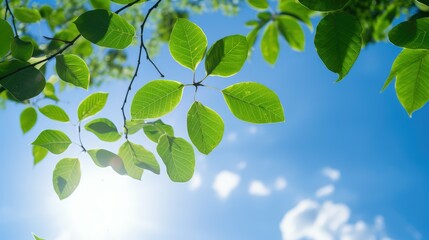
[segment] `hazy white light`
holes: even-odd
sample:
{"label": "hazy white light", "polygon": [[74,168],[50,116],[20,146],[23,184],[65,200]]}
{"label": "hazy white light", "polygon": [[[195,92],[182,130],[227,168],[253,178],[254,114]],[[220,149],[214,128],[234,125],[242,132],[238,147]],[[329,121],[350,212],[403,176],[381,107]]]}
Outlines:
{"label": "hazy white light", "polygon": [[228,198],[231,193],[239,184],[240,180],[240,176],[234,173],[227,171],[221,171],[216,177],[214,182],[213,184],[213,188],[221,199],[225,199]]}
{"label": "hazy white light", "polygon": [[249,189],[249,194],[256,196],[268,196],[271,194],[271,190],[266,187],[262,182],[257,180],[253,180],[250,184]]}

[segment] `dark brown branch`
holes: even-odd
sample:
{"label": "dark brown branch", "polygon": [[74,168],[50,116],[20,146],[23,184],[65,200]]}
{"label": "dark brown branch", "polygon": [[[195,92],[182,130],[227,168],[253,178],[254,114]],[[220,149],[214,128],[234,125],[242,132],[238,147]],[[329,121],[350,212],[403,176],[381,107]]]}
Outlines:
{"label": "dark brown branch", "polygon": [[19,37],[15,22],[15,17],[9,5],[9,0],[5,0],[6,5],[6,9],[5,18],[7,17],[7,12],[9,12],[12,18],[12,24],[15,32],[15,36],[18,37]]}
{"label": "dark brown branch", "polygon": [[[0,82],[4,79],[17,73],[28,68],[30,68],[42,63],[49,61],[57,56],[62,53],[73,45],[82,35],[80,34],[75,37],[75,38],[65,45],[65,46],[55,53],[52,54],[47,57],[46,58],[32,64],[27,65],[23,67],[17,69],[5,75],[0,77]],[[141,1],[142,0],[136,0],[115,11],[117,14],[130,7]],[[8,6],[8,0],[6,0],[7,8],[12,15],[12,19],[14,22],[14,18]],[[15,28],[15,23],[14,26]]]}
{"label": "dark brown branch", "polygon": [[68,44],[71,42],[69,41],[57,38],[45,36],[42,37],[48,40],[55,41],[57,41],[62,42]]}
{"label": "dark brown branch", "polygon": [[78,125],[78,136],[81,149],[82,147],[83,152],[87,152],[87,151],[82,142],[81,135],[81,122],[79,122]]}
{"label": "dark brown branch", "polygon": [[124,109],[130,92],[132,88],[132,85],[136,78],[138,74],[143,50],[145,50],[147,58],[158,71],[163,78],[165,76],[160,72],[156,66],[151,60],[149,57],[147,50],[144,44],[144,40],[143,35],[144,27],[148,18],[150,14],[154,9],[158,7],[159,3],[163,0],[158,0],[148,11],[148,12],[145,17],[144,20],[140,26],[141,33],[140,38],[140,42],[139,53],[136,67],[135,72],[129,84],[121,109],[123,117],[124,126],[125,132],[125,137],[128,142],[128,130],[126,122],[127,121]]}

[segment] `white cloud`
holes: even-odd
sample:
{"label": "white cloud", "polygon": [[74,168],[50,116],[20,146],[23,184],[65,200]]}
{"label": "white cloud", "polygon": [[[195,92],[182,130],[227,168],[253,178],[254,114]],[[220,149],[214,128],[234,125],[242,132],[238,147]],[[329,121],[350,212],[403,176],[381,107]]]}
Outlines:
{"label": "white cloud", "polygon": [[194,191],[198,189],[198,187],[199,189],[202,183],[202,178],[200,174],[199,173],[195,173],[191,180],[190,179],[189,185],[189,189],[190,191]]}
{"label": "white cloud", "polygon": [[247,167],[247,163],[244,161],[240,161],[237,165],[237,169],[240,170],[242,170],[246,168]]}
{"label": "white cloud", "polygon": [[315,194],[318,198],[324,197],[330,195],[335,191],[335,187],[331,184],[324,186],[318,189]]}
{"label": "white cloud", "polygon": [[251,126],[248,128],[248,132],[253,135],[257,133],[258,132],[258,128],[255,126]]}
{"label": "white cloud", "polygon": [[278,177],[276,180],[275,185],[275,189],[279,191],[285,189],[287,186],[287,182],[284,177]]}
{"label": "white cloud", "polygon": [[293,208],[286,213],[280,224],[280,228],[283,240],[300,240],[304,239],[315,240],[385,240],[389,239],[384,232],[384,219],[380,216],[376,217],[374,225],[370,225],[362,221],[359,221],[353,224],[348,222],[350,217],[350,208],[346,205],[327,201],[321,204],[313,200],[307,199],[300,202]]}
{"label": "white cloud", "polygon": [[339,170],[329,167],[324,167],[326,168],[322,169],[322,174],[328,178],[333,181],[337,181],[339,180],[341,176],[341,172]]}
{"label": "white cloud", "polygon": [[249,186],[248,192],[249,190],[249,194],[257,196],[268,196],[271,194],[271,190],[265,186],[262,182],[257,180],[252,180]]}
{"label": "white cloud", "polygon": [[240,181],[240,176],[232,172],[226,171],[221,171],[215,178],[215,180],[213,184],[213,188],[221,199],[225,199],[228,198],[232,191],[239,185]]}
{"label": "white cloud", "polygon": [[229,142],[235,142],[237,140],[238,136],[236,132],[232,132],[230,133],[226,136],[226,140]]}

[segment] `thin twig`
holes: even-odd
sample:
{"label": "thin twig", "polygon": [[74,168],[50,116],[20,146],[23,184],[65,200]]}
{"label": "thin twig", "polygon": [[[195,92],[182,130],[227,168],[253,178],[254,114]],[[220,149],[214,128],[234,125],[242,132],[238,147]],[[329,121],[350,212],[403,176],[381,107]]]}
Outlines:
{"label": "thin twig", "polygon": [[141,62],[142,53],[143,49],[145,50],[147,58],[153,65],[158,71],[163,78],[165,76],[160,72],[156,66],[150,59],[144,43],[143,33],[145,24],[150,14],[154,9],[158,7],[159,3],[163,0],[158,0],[148,11],[147,15],[145,16],[144,20],[140,26],[141,33],[140,38],[140,42],[139,53],[136,67],[135,72],[130,82],[126,93],[124,99],[121,109],[123,118],[125,133],[125,138],[128,142],[128,131],[127,122],[126,124],[127,119],[125,113],[125,106],[130,92],[132,88],[133,83],[138,75],[139,69]]}
{"label": "thin twig", "polygon": [[57,41],[62,42],[68,44],[70,43],[70,41],[57,38],[45,36],[42,37],[48,40],[55,41]]}
{"label": "thin twig", "polygon": [[81,137],[81,122],[79,122],[78,125],[78,135],[80,146],[84,152],[88,152],[87,151],[82,142]]}
{"label": "thin twig", "polygon": [[[17,73],[28,68],[30,68],[42,63],[49,61],[57,56],[62,53],[73,45],[73,44],[83,35],[79,34],[62,48],[55,53],[52,54],[47,57],[46,58],[36,62],[17,69],[5,75],[0,77],[0,82],[4,79]],[[130,7],[141,1],[142,0],[134,0],[136,1],[130,3],[114,12],[117,13],[117,14]],[[14,21],[14,18],[9,8],[7,7],[12,16],[12,20]],[[8,7],[8,0],[6,0],[6,3]]]}
{"label": "thin twig", "polygon": [[[8,11],[10,14],[12,18],[12,24],[15,32],[15,36],[19,38],[18,32],[16,26],[15,21],[15,17],[9,5],[9,0],[5,0],[6,6],[6,12]],[[6,18],[6,13],[5,16]]]}

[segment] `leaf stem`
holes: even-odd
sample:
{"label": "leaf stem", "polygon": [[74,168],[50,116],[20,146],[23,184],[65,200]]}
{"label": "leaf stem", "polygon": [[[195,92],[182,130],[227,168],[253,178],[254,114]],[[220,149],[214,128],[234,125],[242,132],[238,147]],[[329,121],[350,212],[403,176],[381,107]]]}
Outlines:
{"label": "leaf stem", "polygon": [[141,63],[142,54],[143,50],[146,52],[146,57],[152,64],[161,76],[161,77],[165,77],[164,76],[160,71],[155,64],[150,58],[147,50],[144,43],[143,33],[144,31],[144,27],[150,14],[154,9],[158,7],[159,3],[163,0],[158,0],[148,11],[141,25],[140,26],[141,33],[140,38],[140,44],[139,51],[136,68],[133,76],[128,86],[127,91],[125,95],[121,109],[124,124],[123,124],[125,132],[125,138],[128,142],[128,132],[129,132],[126,121],[127,121],[126,115],[124,110],[126,105],[129,94],[132,88],[133,83],[135,80],[138,74]]}

